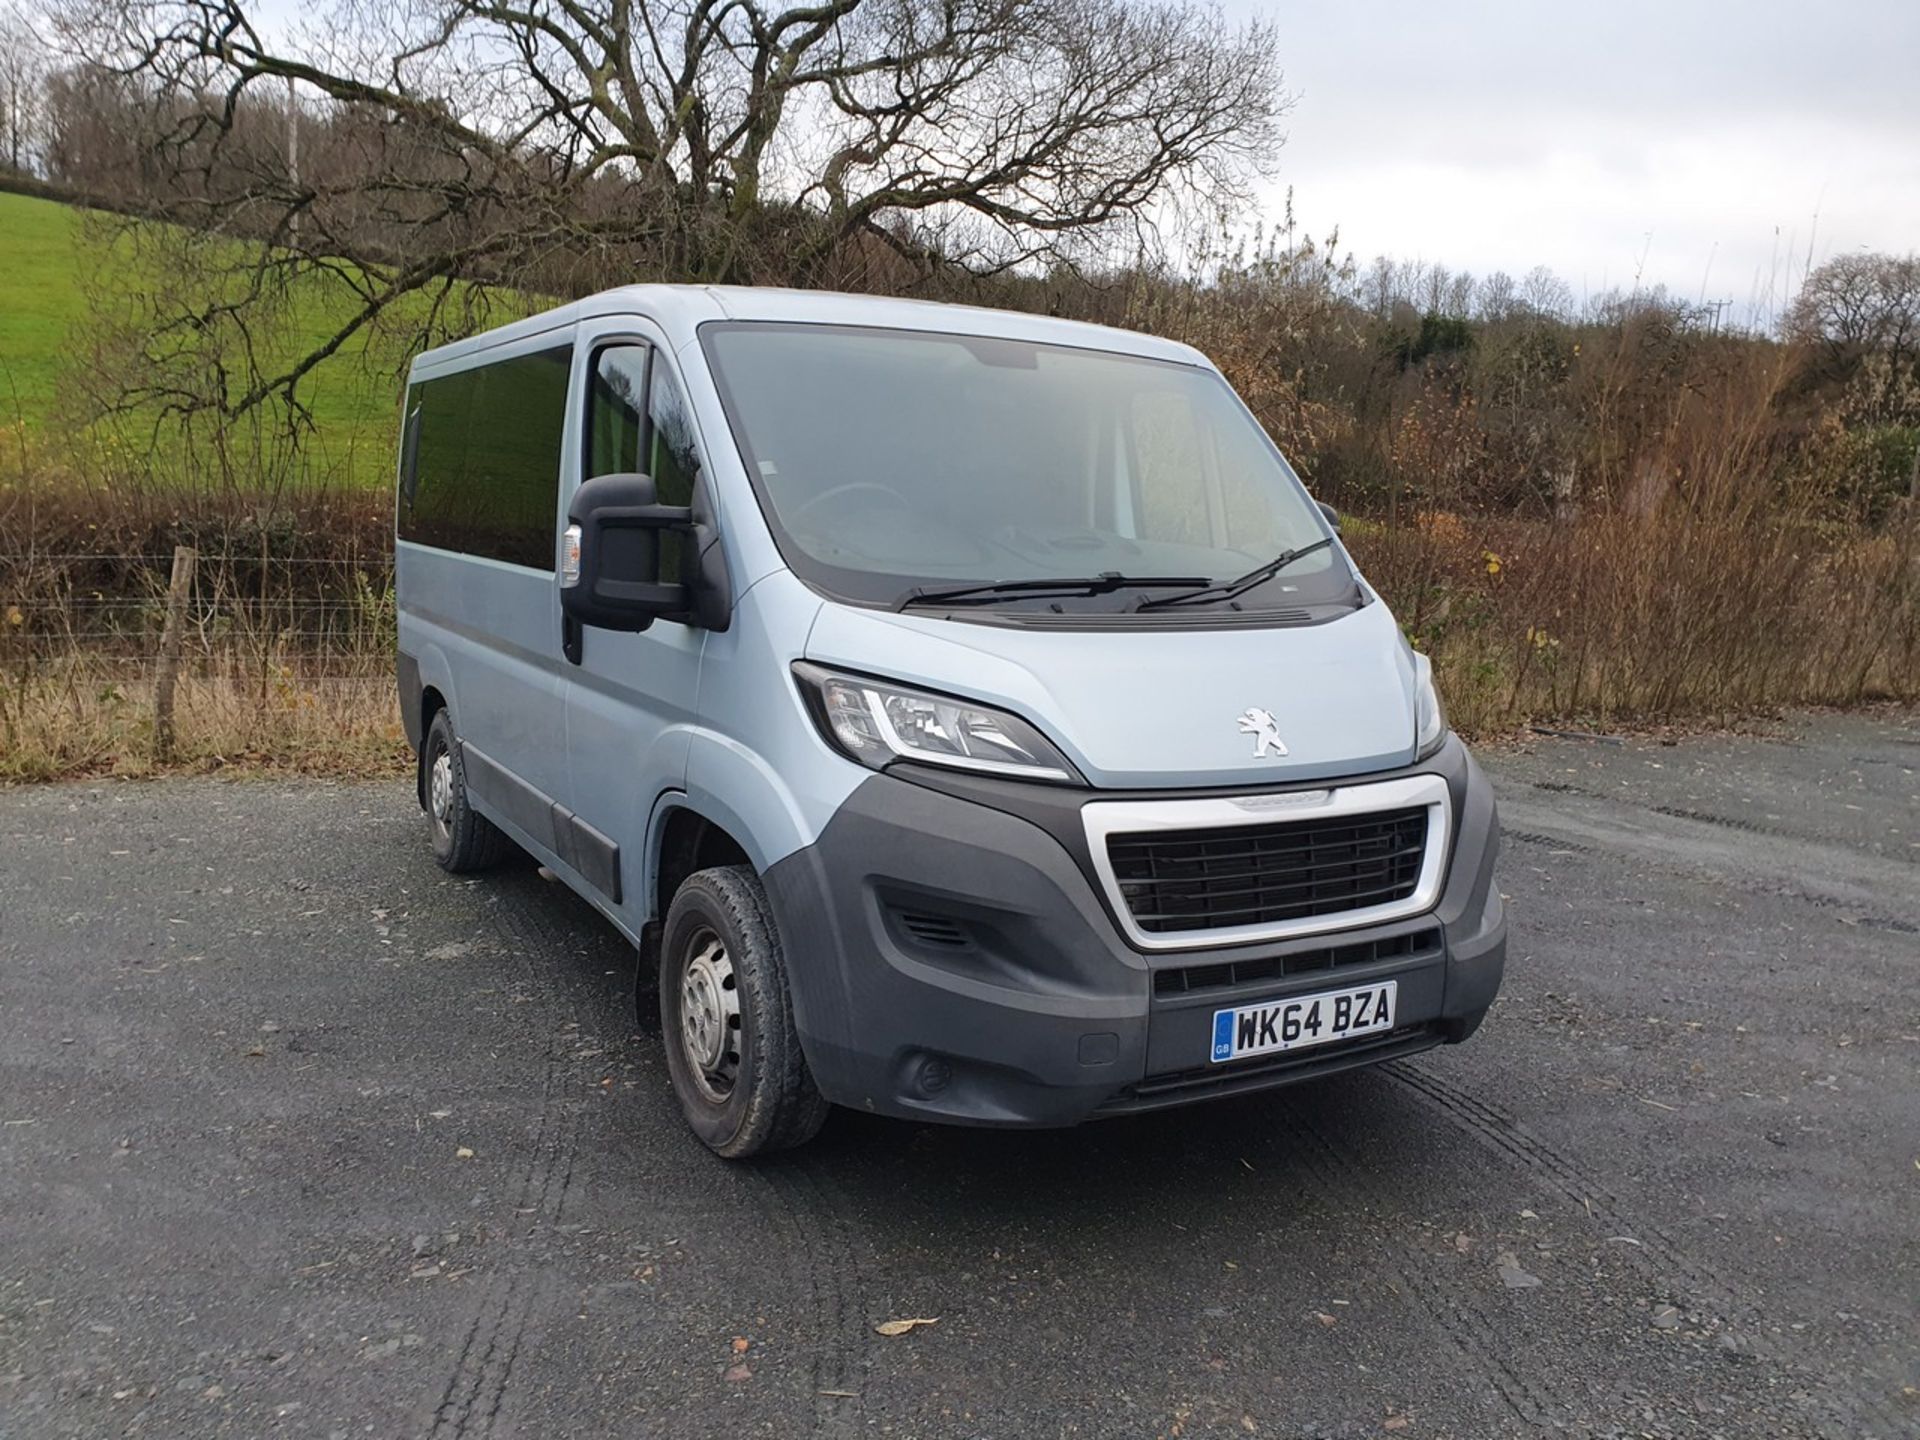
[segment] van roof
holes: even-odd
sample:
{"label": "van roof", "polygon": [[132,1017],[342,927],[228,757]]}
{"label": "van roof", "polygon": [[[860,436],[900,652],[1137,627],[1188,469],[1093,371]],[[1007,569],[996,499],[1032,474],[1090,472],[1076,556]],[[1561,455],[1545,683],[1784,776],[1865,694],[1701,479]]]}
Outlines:
{"label": "van roof", "polygon": [[1090,348],[1205,365],[1210,364],[1200,352],[1187,345],[1140,332],[1007,310],[900,298],[768,287],[644,284],[609,289],[525,319],[421,353],[414,362],[416,369],[472,357],[485,349],[573,325],[582,320],[613,315],[637,315],[649,318],[666,330],[676,350],[693,339],[700,324],[722,320],[830,324],[951,333]]}

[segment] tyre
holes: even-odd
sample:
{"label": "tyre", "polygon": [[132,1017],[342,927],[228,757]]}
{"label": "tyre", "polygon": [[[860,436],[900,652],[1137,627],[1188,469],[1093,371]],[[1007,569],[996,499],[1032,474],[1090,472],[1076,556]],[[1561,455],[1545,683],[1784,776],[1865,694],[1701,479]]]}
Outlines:
{"label": "tyre", "polygon": [[463,757],[447,708],[438,709],[429,728],[422,755],[427,806],[433,850],[437,864],[450,873],[469,873],[496,865],[509,851],[512,843],[496,826],[472,809],[468,798]]}
{"label": "tyre", "polygon": [[829,1110],[807,1069],[795,1027],[782,947],[759,879],[748,866],[728,866],[698,871],[684,882],[671,902],[662,937],[659,980],[661,1027],[672,1084],[691,1129],[716,1153],[733,1160],[800,1145],[817,1134]]}

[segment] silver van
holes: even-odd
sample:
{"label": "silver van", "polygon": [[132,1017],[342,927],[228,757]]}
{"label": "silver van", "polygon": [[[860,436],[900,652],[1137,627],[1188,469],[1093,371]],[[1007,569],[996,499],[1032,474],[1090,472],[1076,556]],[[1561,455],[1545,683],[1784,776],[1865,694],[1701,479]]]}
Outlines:
{"label": "silver van", "polygon": [[617,289],[419,356],[407,391],[397,493],[398,683],[436,858],[449,872],[479,870],[515,845],[552,869],[641,950],[640,986],[655,983],[671,1081],[694,1132],[720,1155],[738,1157],[807,1141],[833,1104],[934,1122],[1053,1127],[1263,1089],[1466,1039],[1483,1019],[1503,974],[1506,923],[1493,875],[1498,829],[1489,785],[1444,721],[1429,673],[1280,453],[1205,356],[1165,339],[1029,315],[819,293],[653,286]]}

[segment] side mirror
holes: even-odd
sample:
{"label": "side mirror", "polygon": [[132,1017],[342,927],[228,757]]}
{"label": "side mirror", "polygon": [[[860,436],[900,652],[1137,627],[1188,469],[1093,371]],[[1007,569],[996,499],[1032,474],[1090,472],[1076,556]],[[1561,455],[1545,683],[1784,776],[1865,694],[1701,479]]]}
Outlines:
{"label": "side mirror", "polygon": [[1323,502],[1316,501],[1317,506],[1336,535],[1341,534],[1342,530],[1341,516],[1337,509]]}
{"label": "side mirror", "polygon": [[560,577],[563,614],[581,625],[632,632],[645,631],[657,617],[687,611],[691,601],[687,585],[659,582],[663,534],[691,531],[693,523],[690,509],[657,504],[654,482],[643,474],[610,474],[589,479],[577,489],[568,510],[569,525],[563,538]]}

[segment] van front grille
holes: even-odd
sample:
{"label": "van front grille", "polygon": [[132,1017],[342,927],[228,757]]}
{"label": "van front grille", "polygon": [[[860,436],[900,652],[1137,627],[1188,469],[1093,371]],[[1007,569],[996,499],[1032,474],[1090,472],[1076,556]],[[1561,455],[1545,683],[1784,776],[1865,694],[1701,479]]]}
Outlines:
{"label": "van front grille", "polygon": [[1175,996],[1204,991],[1232,989],[1252,984],[1387,960],[1437,956],[1441,951],[1441,933],[1437,927],[1406,934],[1237,961],[1161,968],[1154,972],[1154,993],[1159,996]]}
{"label": "van front grille", "polygon": [[970,943],[968,934],[960,922],[949,917],[914,911],[896,910],[894,914],[902,928],[912,937],[923,944],[945,948],[962,948]]}
{"label": "van front grille", "polygon": [[1165,934],[1256,926],[1370,908],[1405,900],[1414,893],[1422,870],[1428,831],[1428,809],[1424,806],[1314,820],[1109,835],[1107,845],[1112,872],[1134,922],[1144,933]]}

